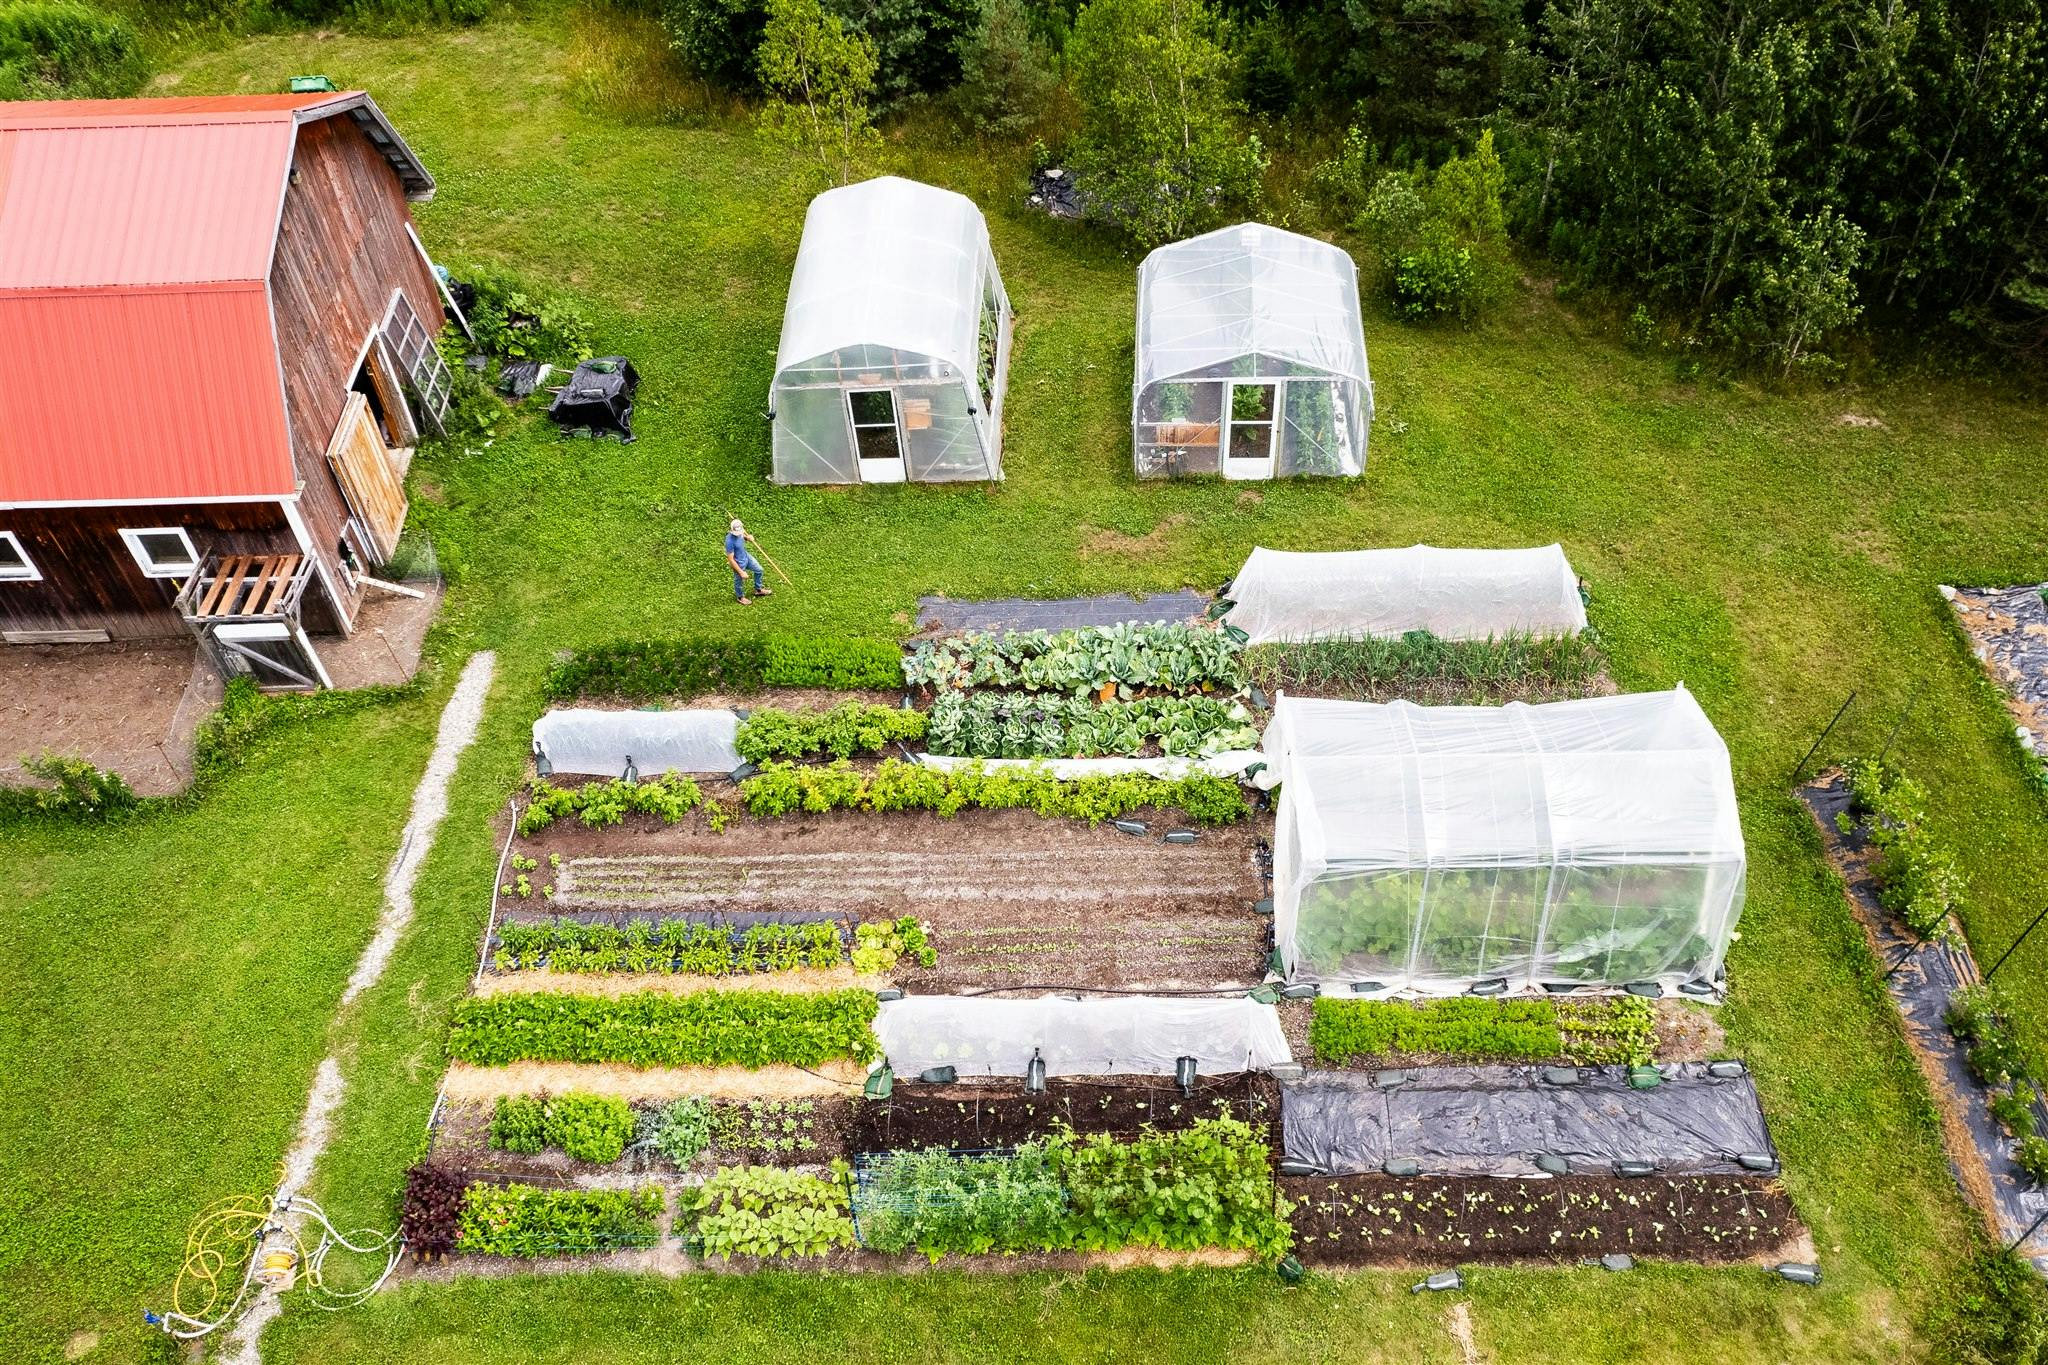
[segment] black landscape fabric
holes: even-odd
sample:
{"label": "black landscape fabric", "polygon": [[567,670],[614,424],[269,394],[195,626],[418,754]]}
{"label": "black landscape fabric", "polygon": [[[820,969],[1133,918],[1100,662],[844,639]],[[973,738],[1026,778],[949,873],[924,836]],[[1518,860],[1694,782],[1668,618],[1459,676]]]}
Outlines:
{"label": "black landscape fabric", "polygon": [[1738,1155],[1769,1156],[1773,1149],[1750,1076],[1719,1078],[1708,1075],[1704,1062],[1663,1067],[1664,1081],[1653,1089],[1630,1089],[1625,1067],[1578,1068],[1578,1083],[1560,1086],[1542,1079],[1542,1068],[1504,1066],[1430,1067],[1407,1071],[1399,1084],[1379,1085],[1374,1074],[1313,1072],[1282,1087],[1284,1155],[1333,1175],[1378,1172],[1388,1160],[1414,1160],[1424,1175],[1528,1176],[1544,1173],[1535,1158],[1545,1153],[1566,1158],[1575,1174],[1610,1173],[1619,1162],[1649,1162],[1662,1174],[1739,1174],[1745,1170]]}
{"label": "black landscape fabric", "polygon": [[1013,599],[958,601],[936,596],[919,598],[918,630],[954,631],[1057,630],[1134,623],[1159,623],[1191,620],[1207,611],[1210,599],[1199,593],[1185,590],[1137,598],[1122,594],[1053,600]]}
{"label": "black landscape fabric", "polygon": [[549,417],[565,428],[586,428],[595,433],[616,435],[631,440],[632,398],[638,383],[637,371],[625,357],[612,356],[581,362],[549,408]]}

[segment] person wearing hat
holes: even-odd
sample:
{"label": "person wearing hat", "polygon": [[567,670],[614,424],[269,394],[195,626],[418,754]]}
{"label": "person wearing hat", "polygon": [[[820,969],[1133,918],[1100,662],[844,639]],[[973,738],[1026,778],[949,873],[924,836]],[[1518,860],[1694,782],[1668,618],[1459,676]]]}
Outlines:
{"label": "person wearing hat", "polygon": [[772,590],[763,586],[763,567],[748,550],[747,544],[754,539],[745,529],[741,520],[736,517],[731,520],[728,533],[724,542],[726,557],[734,573],[734,588],[736,600],[741,606],[750,604],[745,592],[747,574],[751,573],[755,596],[762,597],[772,595]]}

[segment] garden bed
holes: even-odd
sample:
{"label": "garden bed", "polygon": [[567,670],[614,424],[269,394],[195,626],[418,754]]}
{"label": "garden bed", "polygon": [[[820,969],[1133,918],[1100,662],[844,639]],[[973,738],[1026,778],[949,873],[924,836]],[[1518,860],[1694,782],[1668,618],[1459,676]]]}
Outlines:
{"label": "garden bed", "polygon": [[1941,592],[1948,599],[1977,658],[2003,694],[2019,740],[2033,758],[2044,782],[2048,782],[2048,583],[1997,589],[1944,587]]}
{"label": "garden bed", "polygon": [[[491,1147],[490,1134],[494,1103],[484,1101],[456,1101],[443,1106],[431,1135],[431,1160],[473,1176],[515,1176],[524,1180],[555,1178],[583,1184],[616,1183],[624,1175],[677,1172],[707,1173],[723,1165],[752,1164],[796,1167],[821,1166],[848,1153],[846,1137],[858,1101],[842,1094],[790,1101],[757,1101],[752,1104],[799,1105],[797,1137],[786,1149],[769,1142],[747,1142],[736,1148],[714,1142],[689,1163],[680,1167],[649,1146],[635,1144],[616,1162],[601,1164],[578,1161],[553,1148],[537,1153],[519,1153]],[[750,1112],[746,1101],[724,1101],[723,1106],[734,1111],[736,1132],[772,1126],[777,1114]]]}
{"label": "garden bed", "polygon": [[[1872,950],[1889,971],[1884,983],[1900,1016],[1903,1034],[1929,1086],[1942,1126],[1951,1169],[1968,1200],[1978,1208],[1990,1233],[2003,1244],[2024,1237],[2043,1207],[2013,1160],[2011,1146],[1990,1112],[1990,1093],[1970,1075],[1964,1046],[1947,1027],[1944,1016],[1954,992],[1979,981],[1979,972],[1962,938],[1920,944],[1882,907],[1871,865],[1874,849],[1860,831],[1843,832],[1836,822],[1853,804],[1846,780],[1840,770],[1828,770],[1797,791],[1819,828],[1827,860],[1841,874],[1848,903]],[[2017,1249],[2038,1262],[2048,1260],[2048,1235],[2036,1229]]]}
{"label": "garden bed", "polygon": [[933,969],[899,965],[897,978],[920,991],[980,991],[1042,986],[1176,989],[1250,985],[1263,977],[1269,925],[1251,907],[1266,891],[1254,857],[1263,821],[1202,830],[1194,845],[1165,844],[1159,835],[1181,824],[1145,811],[1153,832],[1143,837],[1012,811],[964,811],[950,820],[926,813],[802,813],[771,821],[738,820],[716,835],[696,814],[672,826],[642,815],[603,829],[561,820],[514,846],[538,864],[533,897],[500,901],[521,919],[550,912],[620,921],[628,917],[720,915],[741,923],[787,914],[873,920],[912,915],[925,922],[938,962]]}
{"label": "garden bed", "polygon": [[1697,1262],[1812,1258],[1789,1198],[1778,1181],[1749,1177],[1499,1179],[1441,1177],[1403,1179],[1368,1175],[1344,1177],[1287,1177],[1279,1185],[1293,1205],[1294,1253],[1311,1266],[1362,1266],[1417,1263],[1432,1266],[1541,1260],[1574,1262],[1613,1253]]}
{"label": "garden bed", "polygon": [[945,1147],[962,1151],[1006,1147],[1047,1135],[1064,1124],[1082,1133],[1135,1134],[1148,1125],[1167,1131],[1188,1128],[1198,1119],[1216,1116],[1219,1102],[1234,1116],[1277,1127],[1279,1085],[1263,1073],[1200,1078],[1193,1099],[1185,1099],[1170,1081],[1156,1077],[1114,1078],[1052,1078],[1044,1095],[1027,1095],[1015,1081],[981,1084],[929,1085],[898,1080],[890,1099],[855,1105],[847,1138],[850,1150],[868,1152]]}
{"label": "garden bed", "polygon": [[1582,635],[1536,639],[1520,637],[1497,641],[1445,641],[1432,638],[1317,641],[1253,646],[1243,653],[1246,675],[1265,694],[1373,702],[1405,700],[1424,705],[1534,703],[1616,694],[1620,689],[1606,671],[1606,660],[1596,644]]}

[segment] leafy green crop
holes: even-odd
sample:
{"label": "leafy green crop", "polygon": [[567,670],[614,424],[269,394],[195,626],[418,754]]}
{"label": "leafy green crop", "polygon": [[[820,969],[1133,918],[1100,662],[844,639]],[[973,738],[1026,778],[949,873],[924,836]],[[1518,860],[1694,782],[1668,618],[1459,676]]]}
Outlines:
{"label": "leafy green crop", "polygon": [[918,642],[901,664],[905,681],[938,689],[973,687],[1019,687],[1033,691],[1092,693],[1111,684],[1126,698],[1136,689],[1157,687],[1181,692],[1218,687],[1233,691],[1244,684],[1237,643],[1220,630],[1180,623],[1142,623],[1047,632],[968,633],[943,639]]}
{"label": "leafy green crop", "polygon": [[976,1254],[1057,1249],[1067,1241],[1066,1196],[1043,1144],[1022,1144],[1010,1155],[961,1156],[944,1149],[890,1153],[855,1194],[863,1245],[890,1254],[916,1249],[936,1261],[947,1253]]}
{"label": "leafy green crop", "polygon": [[1085,698],[1020,693],[945,691],[936,696],[926,741],[931,752],[945,755],[1016,758],[1139,755],[1156,741],[1165,755],[1200,756],[1257,745],[1259,737],[1250,713],[1241,703],[1203,695],[1100,702]]}
{"label": "leafy green crop", "polygon": [[613,972],[708,975],[745,974],[837,966],[847,958],[836,922],[767,923],[740,930],[681,918],[655,922],[635,919],[622,926],[560,918],[546,922],[502,921],[497,928],[499,948],[492,961],[498,972],[545,969],[564,973]]}
{"label": "leafy green crop", "polygon": [[1866,835],[1880,853],[1870,869],[1879,886],[1879,900],[1886,909],[1899,916],[1919,939],[1938,939],[1948,935],[1951,915],[1957,913],[1967,888],[1953,851],[1927,824],[1927,791],[1919,781],[1890,770],[1874,759],[1860,759],[1846,765],[1855,811],[1862,816]]}
{"label": "leafy green crop", "polygon": [[533,835],[558,819],[574,813],[589,827],[618,825],[626,814],[652,814],[673,825],[703,803],[702,791],[694,780],[678,773],[670,773],[635,783],[622,778],[589,782],[578,788],[561,788],[540,778],[530,782],[528,800],[517,821],[517,832],[523,837]]}
{"label": "leafy green crop", "polygon": [[733,745],[744,759],[758,764],[772,758],[804,758],[823,752],[840,759],[879,751],[891,743],[918,741],[926,735],[927,719],[922,711],[847,700],[825,712],[797,712],[773,708],[754,711],[737,729]]}
{"label": "leafy green crop", "polygon": [[1553,1007],[1547,1000],[1498,1000],[1479,998],[1454,998],[1425,1002],[1350,1000],[1324,997],[1315,999],[1309,1041],[1319,1059],[1341,1063],[1355,1057],[1384,1057],[1399,1053],[1531,1059],[1553,1058],[1562,1054],[1564,1044]]}
{"label": "leafy green crop", "polygon": [[557,1096],[502,1096],[498,1098],[488,1140],[493,1148],[533,1155],[552,1145],[577,1160],[603,1165],[618,1160],[634,1135],[636,1121],[630,1105],[622,1099],[589,1094],[571,1093]]}
{"label": "leafy green crop", "polygon": [[1549,637],[1512,634],[1480,640],[1449,641],[1422,630],[1396,637],[1276,643],[1248,647],[1243,660],[1248,677],[1270,695],[1282,691],[1325,697],[1364,700],[1426,697],[1447,702],[1520,697],[1563,698],[1588,694],[1605,666],[1599,647],[1591,634]]}
{"label": "leafy green crop", "polygon": [[721,1169],[696,1190],[685,1194],[679,1222],[686,1222],[705,1255],[727,1258],[734,1256],[786,1257],[815,1256],[854,1245],[854,1230],[843,1172],[824,1177],[772,1167],[742,1167]]}
{"label": "leafy green crop", "polygon": [[892,921],[868,921],[857,925],[852,961],[855,971],[864,974],[881,974],[891,971],[902,958],[909,958],[922,968],[935,967],[937,960],[936,950],[930,945],[923,924],[913,916],[904,916]]}
{"label": "leafy green crop", "polygon": [[658,1222],[665,1201],[661,1190],[549,1189],[518,1183],[499,1185],[477,1182],[465,1190],[454,1248],[459,1252],[522,1258],[585,1253],[648,1246],[658,1240]]}
{"label": "leafy green crop", "polygon": [[677,1165],[686,1167],[711,1143],[714,1107],[709,1099],[701,1096],[686,1096],[669,1102],[652,1111],[646,1134],[647,1142],[664,1157]]}
{"label": "leafy green crop", "polygon": [[1051,1167],[1066,1188],[1069,1205],[1065,1240],[1073,1247],[1086,1252],[1144,1245],[1176,1250],[1243,1247],[1274,1258],[1285,1253],[1291,1243],[1290,1204],[1275,1191],[1263,1130],[1235,1118],[1202,1119],[1187,1129],[1166,1133],[1148,1129],[1133,1141],[1121,1142],[1106,1134],[1078,1135],[1067,1129],[1046,1141]]}
{"label": "leafy green crop", "polygon": [[456,1060],[489,1067],[523,1060],[621,1064],[638,1067],[729,1066],[756,1068],[781,1063],[813,1067],[841,1057],[866,1062],[877,1054],[870,1026],[878,1005],[872,992],[859,989],[805,995],[764,991],[705,990],[679,996],[646,992],[616,997],[537,993],[469,997],[456,1005],[448,1052]]}
{"label": "leafy green crop", "polygon": [[1040,766],[986,770],[976,763],[952,772],[887,758],[866,778],[842,761],[821,767],[771,762],[740,785],[749,814],[772,818],[798,810],[817,812],[846,808],[872,811],[931,810],[947,818],[970,806],[988,809],[1028,808],[1041,816],[1084,819],[1093,825],[1143,807],[1177,808],[1197,823],[1222,826],[1246,818],[1251,810],[1236,782],[1201,772],[1173,780],[1141,774],[1096,775],[1062,782]]}

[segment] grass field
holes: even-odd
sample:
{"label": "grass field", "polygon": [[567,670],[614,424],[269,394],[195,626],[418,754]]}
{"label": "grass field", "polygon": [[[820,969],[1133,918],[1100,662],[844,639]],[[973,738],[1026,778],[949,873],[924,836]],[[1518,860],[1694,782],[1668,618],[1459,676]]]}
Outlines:
{"label": "grass field", "polygon": [[[1790,395],[1673,381],[1668,360],[1630,355],[1531,282],[1505,316],[1475,331],[1423,330],[1367,319],[1380,407],[1366,478],[1354,484],[1137,486],[1127,444],[1135,260],[1109,243],[1024,214],[1007,153],[892,143],[891,168],[971,193],[984,205],[1018,317],[1002,486],[778,490],[767,485],[765,399],[788,273],[813,180],[740,126],[627,123],[592,106],[593,27],[569,10],[551,20],[391,39],[301,35],[253,39],[184,60],[170,91],[264,90],[308,69],[370,88],[441,181],[421,232],[441,260],[497,262],[580,293],[607,349],[632,355],[644,375],[635,445],[560,443],[543,424],[512,424],[487,448],[421,457],[413,513],[432,533],[453,583],[424,696],[276,732],[198,806],[113,829],[38,829],[6,835],[15,964],[1,998],[0,1357],[150,1359],[139,1310],[163,1302],[191,1215],[216,1196],[267,1188],[322,1050],[342,1044],[353,1090],[316,1192],[356,1221],[387,1222],[439,1078],[442,1020],[472,965],[497,847],[489,824],[518,775],[540,675],[555,649],[627,635],[802,628],[898,633],[922,592],[1038,594],[1216,584],[1252,546],[1563,543],[1593,588],[1592,613],[1625,688],[1690,685],[1730,742],[1750,847],[1749,899],[1723,1020],[1752,1064],[1828,1282],[1804,1292],[1755,1271],[1480,1272],[1464,1304],[1475,1350],[1494,1360],[1810,1361],[1925,1358],[1979,1233],[1948,1178],[1929,1101],[1785,774],[1851,687],[1861,694],[1833,752],[1880,745],[1910,695],[1927,688],[1893,751],[1926,780],[1974,879],[1969,928],[1980,946],[2001,947],[2048,888],[2048,812],[2023,786],[2000,714],[1952,634],[1933,584],[2048,578],[2038,473],[2048,413],[1977,384],[1904,378],[1883,388]],[[1292,1291],[1265,1275],[1193,1272],[993,1281],[944,1272],[902,1281],[768,1276],[645,1282],[600,1276],[411,1287],[344,1316],[289,1312],[267,1343],[272,1361],[659,1361],[714,1344],[734,1361],[840,1355],[855,1359],[1462,1360],[1445,1300],[1407,1295],[1408,1275],[1326,1278]],[[336,1021],[340,988],[375,919],[378,888],[454,666],[481,645],[500,651],[500,680],[419,888],[419,916],[380,987]],[[744,613],[732,606],[718,541],[730,512],[743,515],[796,584]],[[2048,937],[2009,964],[2034,1042],[2048,1045]]]}

